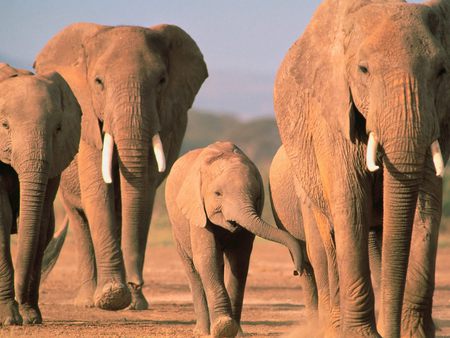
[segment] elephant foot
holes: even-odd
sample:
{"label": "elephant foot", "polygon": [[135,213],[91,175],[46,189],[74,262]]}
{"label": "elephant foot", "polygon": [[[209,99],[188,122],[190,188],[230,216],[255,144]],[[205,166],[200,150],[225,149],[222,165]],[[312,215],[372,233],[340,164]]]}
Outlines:
{"label": "elephant foot", "polygon": [[404,307],[402,318],[401,337],[409,337],[420,338],[434,338],[436,333],[436,328],[432,319],[431,315],[426,315],[420,311],[417,311],[413,309],[408,309],[406,305]]}
{"label": "elephant foot", "polygon": [[127,309],[130,310],[147,310],[149,306],[149,305],[144,295],[143,296],[142,288],[143,284],[139,285],[130,282],[128,285],[129,289],[131,293],[131,303]]}
{"label": "elephant foot", "polygon": [[82,285],[78,291],[77,295],[73,302],[74,305],[76,306],[89,308],[94,307],[94,302],[95,284],[90,283],[86,283]]}
{"label": "elephant foot", "polygon": [[197,323],[195,327],[193,332],[193,336],[199,338],[203,338],[210,337],[209,328],[206,328],[201,326]]}
{"label": "elephant foot", "polygon": [[340,334],[340,337],[357,338],[361,337],[362,338],[382,338],[378,332],[372,328],[354,328],[356,329],[352,329],[346,330]]}
{"label": "elephant foot", "polygon": [[94,303],[96,307],[106,310],[110,310],[114,311],[123,309],[130,305],[131,301],[131,295],[129,290],[127,286],[120,282],[114,281],[110,281],[105,283],[102,287],[97,287],[94,297],[95,300]]}
{"label": "elephant foot", "polygon": [[16,301],[12,300],[11,301],[1,302],[0,305],[0,325],[6,326],[13,325],[22,325],[23,321],[23,320],[19,312],[18,305]]}
{"label": "elephant foot", "polygon": [[20,312],[23,318],[23,325],[31,325],[42,324],[42,318],[40,310],[38,306],[36,305],[23,304],[21,305],[20,306]]}
{"label": "elephant foot", "polygon": [[214,322],[212,326],[211,332],[211,336],[215,338],[236,337],[237,334],[239,330],[239,326],[236,322],[235,320],[228,316],[219,316]]}

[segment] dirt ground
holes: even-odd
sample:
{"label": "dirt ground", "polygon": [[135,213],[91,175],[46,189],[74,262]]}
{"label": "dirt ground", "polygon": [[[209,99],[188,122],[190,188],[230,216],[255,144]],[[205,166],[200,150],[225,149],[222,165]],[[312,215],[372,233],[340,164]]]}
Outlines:
{"label": "dirt ground", "polygon": [[[128,337],[191,337],[195,322],[190,293],[185,275],[174,247],[170,245],[150,245],[145,266],[145,284],[144,292],[151,305],[150,310],[133,312],[127,311],[112,312],[95,309],[76,308],[71,303],[76,291],[77,281],[73,238],[69,236],[55,268],[41,288],[41,308],[45,324],[36,326],[0,328],[0,335],[15,337],[22,336],[43,337],[62,336],[66,337],[89,336]],[[243,312],[243,329],[249,336],[262,337],[279,336],[290,333],[299,325],[305,325],[305,311],[298,279],[292,275],[292,265],[286,248],[259,239],[255,244],[248,279]],[[450,247],[448,243],[440,248],[437,266],[437,285],[434,300],[434,317],[439,327],[438,337],[450,337]],[[299,331],[290,337],[311,336]]]}

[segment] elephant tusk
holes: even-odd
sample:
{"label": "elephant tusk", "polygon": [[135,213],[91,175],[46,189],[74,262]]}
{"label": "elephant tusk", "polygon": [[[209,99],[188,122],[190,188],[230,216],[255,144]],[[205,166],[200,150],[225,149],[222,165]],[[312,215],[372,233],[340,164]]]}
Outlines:
{"label": "elephant tusk", "polygon": [[157,133],[153,136],[152,141],[153,149],[157,163],[159,172],[164,172],[166,169],[166,161],[163,148],[163,145],[161,141],[159,133]]}
{"label": "elephant tusk", "polygon": [[108,184],[112,183],[112,159],[114,147],[114,143],[113,139],[111,135],[107,133],[105,133],[104,138],[102,156],[102,176],[105,183]]}
{"label": "elephant tusk", "polygon": [[436,176],[441,177],[443,177],[444,171],[444,167],[445,167],[440,147],[439,142],[440,141],[436,140],[432,143],[431,148],[431,150],[433,161],[435,168],[436,172]]}
{"label": "elephant tusk", "polygon": [[373,132],[372,131],[369,135],[368,143],[367,148],[366,163],[368,168],[370,172],[374,172],[378,170],[380,168],[379,167],[376,163],[376,157],[378,145],[378,142]]}

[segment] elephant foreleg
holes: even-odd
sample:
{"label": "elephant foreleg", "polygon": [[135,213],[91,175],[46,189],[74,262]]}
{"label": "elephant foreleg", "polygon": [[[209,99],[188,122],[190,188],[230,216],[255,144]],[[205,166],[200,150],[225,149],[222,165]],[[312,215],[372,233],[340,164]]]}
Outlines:
{"label": "elephant foreleg", "polygon": [[427,171],[420,192],[415,215],[407,277],[403,307],[402,322],[402,336],[409,337],[435,337],[435,327],[432,318],[433,295],[435,284],[435,271],[439,228],[441,216],[442,190],[442,179],[436,176],[433,168],[430,166]]}
{"label": "elephant foreleg", "polygon": [[329,311],[328,322],[326,332],[326,336],[337,336],[340,331],[341,327],[340,293],[338,269],[337,263],[335,242],[332,236],[332,227],[328,219],[316,207],[312,207],[314,216],[326,256],[327,260],[327,270],[329,293],[329,300],[330,306]]}
{"label": "elephant foreleg", "polygon": [[231,317],[232,313],[230,300],[224,284],[224,266],[223,253],[214,235],[213,231],[208,224],[205,228],[191,227],[191,240],[194,265],[199,274],[205,291],[210,312],[211,322],[211,335],[214,337],[220,337],[235,336],[238,331],[238,326],[235,320]]}
{"label": "elephant foreleg", "polygon": [[231,244],[231,246],[225,250],[225,272],[226,288],[230,299],[232,311],[232,316],[239,326],[240,332],[243,335],[240,325],[243,301],[245,288],[248,272],[251,252],[253,247],[254,235],[246,231],[243,231],[236,240],[236,243]]}
{"label": "elephant foreleg", "polygon": [[184,267],[186,274],[188,278],[189,284],[191,290],[196,318],[196,325],[194,331],[194,336],[209,336],[210,332],[210,322],[208,306],[204,289],[201,281],[200,276],[195,268],[191,257],[187,254],[178,241],[176,241],[177,251],[180,257]]}
{"label": "elephant foreleg", "polygon": [[120,244],[118,237],[119,231],[115,220],[114,191],[114,187],[112,184],[108,185],[104,183],[101,172],[101,153],[81,140],[80,142],[80,150],[78,156],[78,165],[82,202],[88,221],[92,237],[95,253],[97,272],[97,287],[94,296],[94,304],[98,307],[109,310],[118,310],[127,307],[131,301],[131,296],[125,281],[124,266]]}
{"label": "elephant foreleg", "polygon": [[0,325],[18,325],[22,324],[22,318],[19,313],[17,302],[15,300],[14,289],[13,268],[10,249],[10,235],[13,218],[12,212],[8,195],[3,189],[0,189],[0,272]]}
{"label": "elephant foreleg", "polygon": [[341,293],[341,329],[344,337],[379,337],[375,327],[374,298],[370,277],[368,250],[368,238],[369,226],[372,212],[368,206],[372,205],[369,200],[359,199],[350,191],[345,191],[342,195],[346,197],[335,202],[332,207],[335,234],[340,287]]}

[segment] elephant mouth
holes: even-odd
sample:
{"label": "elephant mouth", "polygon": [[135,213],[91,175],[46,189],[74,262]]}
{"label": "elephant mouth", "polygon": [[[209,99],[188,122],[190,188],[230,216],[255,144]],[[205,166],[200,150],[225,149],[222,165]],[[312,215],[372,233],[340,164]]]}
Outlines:
{"label": "elephant mouth", "polygon": [[229,225],[229,229],[228,230],[233,233],[238,232],[243,228],[235,221],[229,220],[228,220],[225,222]]}
{"label": "elephant mouth", "polygon": [[[377,171],[380,167],[376,164],[377,150],[379,142],[375,134],[372,131],[369,135],[367,148],[366,159],[366,165],[369,171],[373,172]],[[431,144],[430,149],[437,177],[443,177],[445,164],[444,163],[442,154],[438,140],[436,140]]]}

